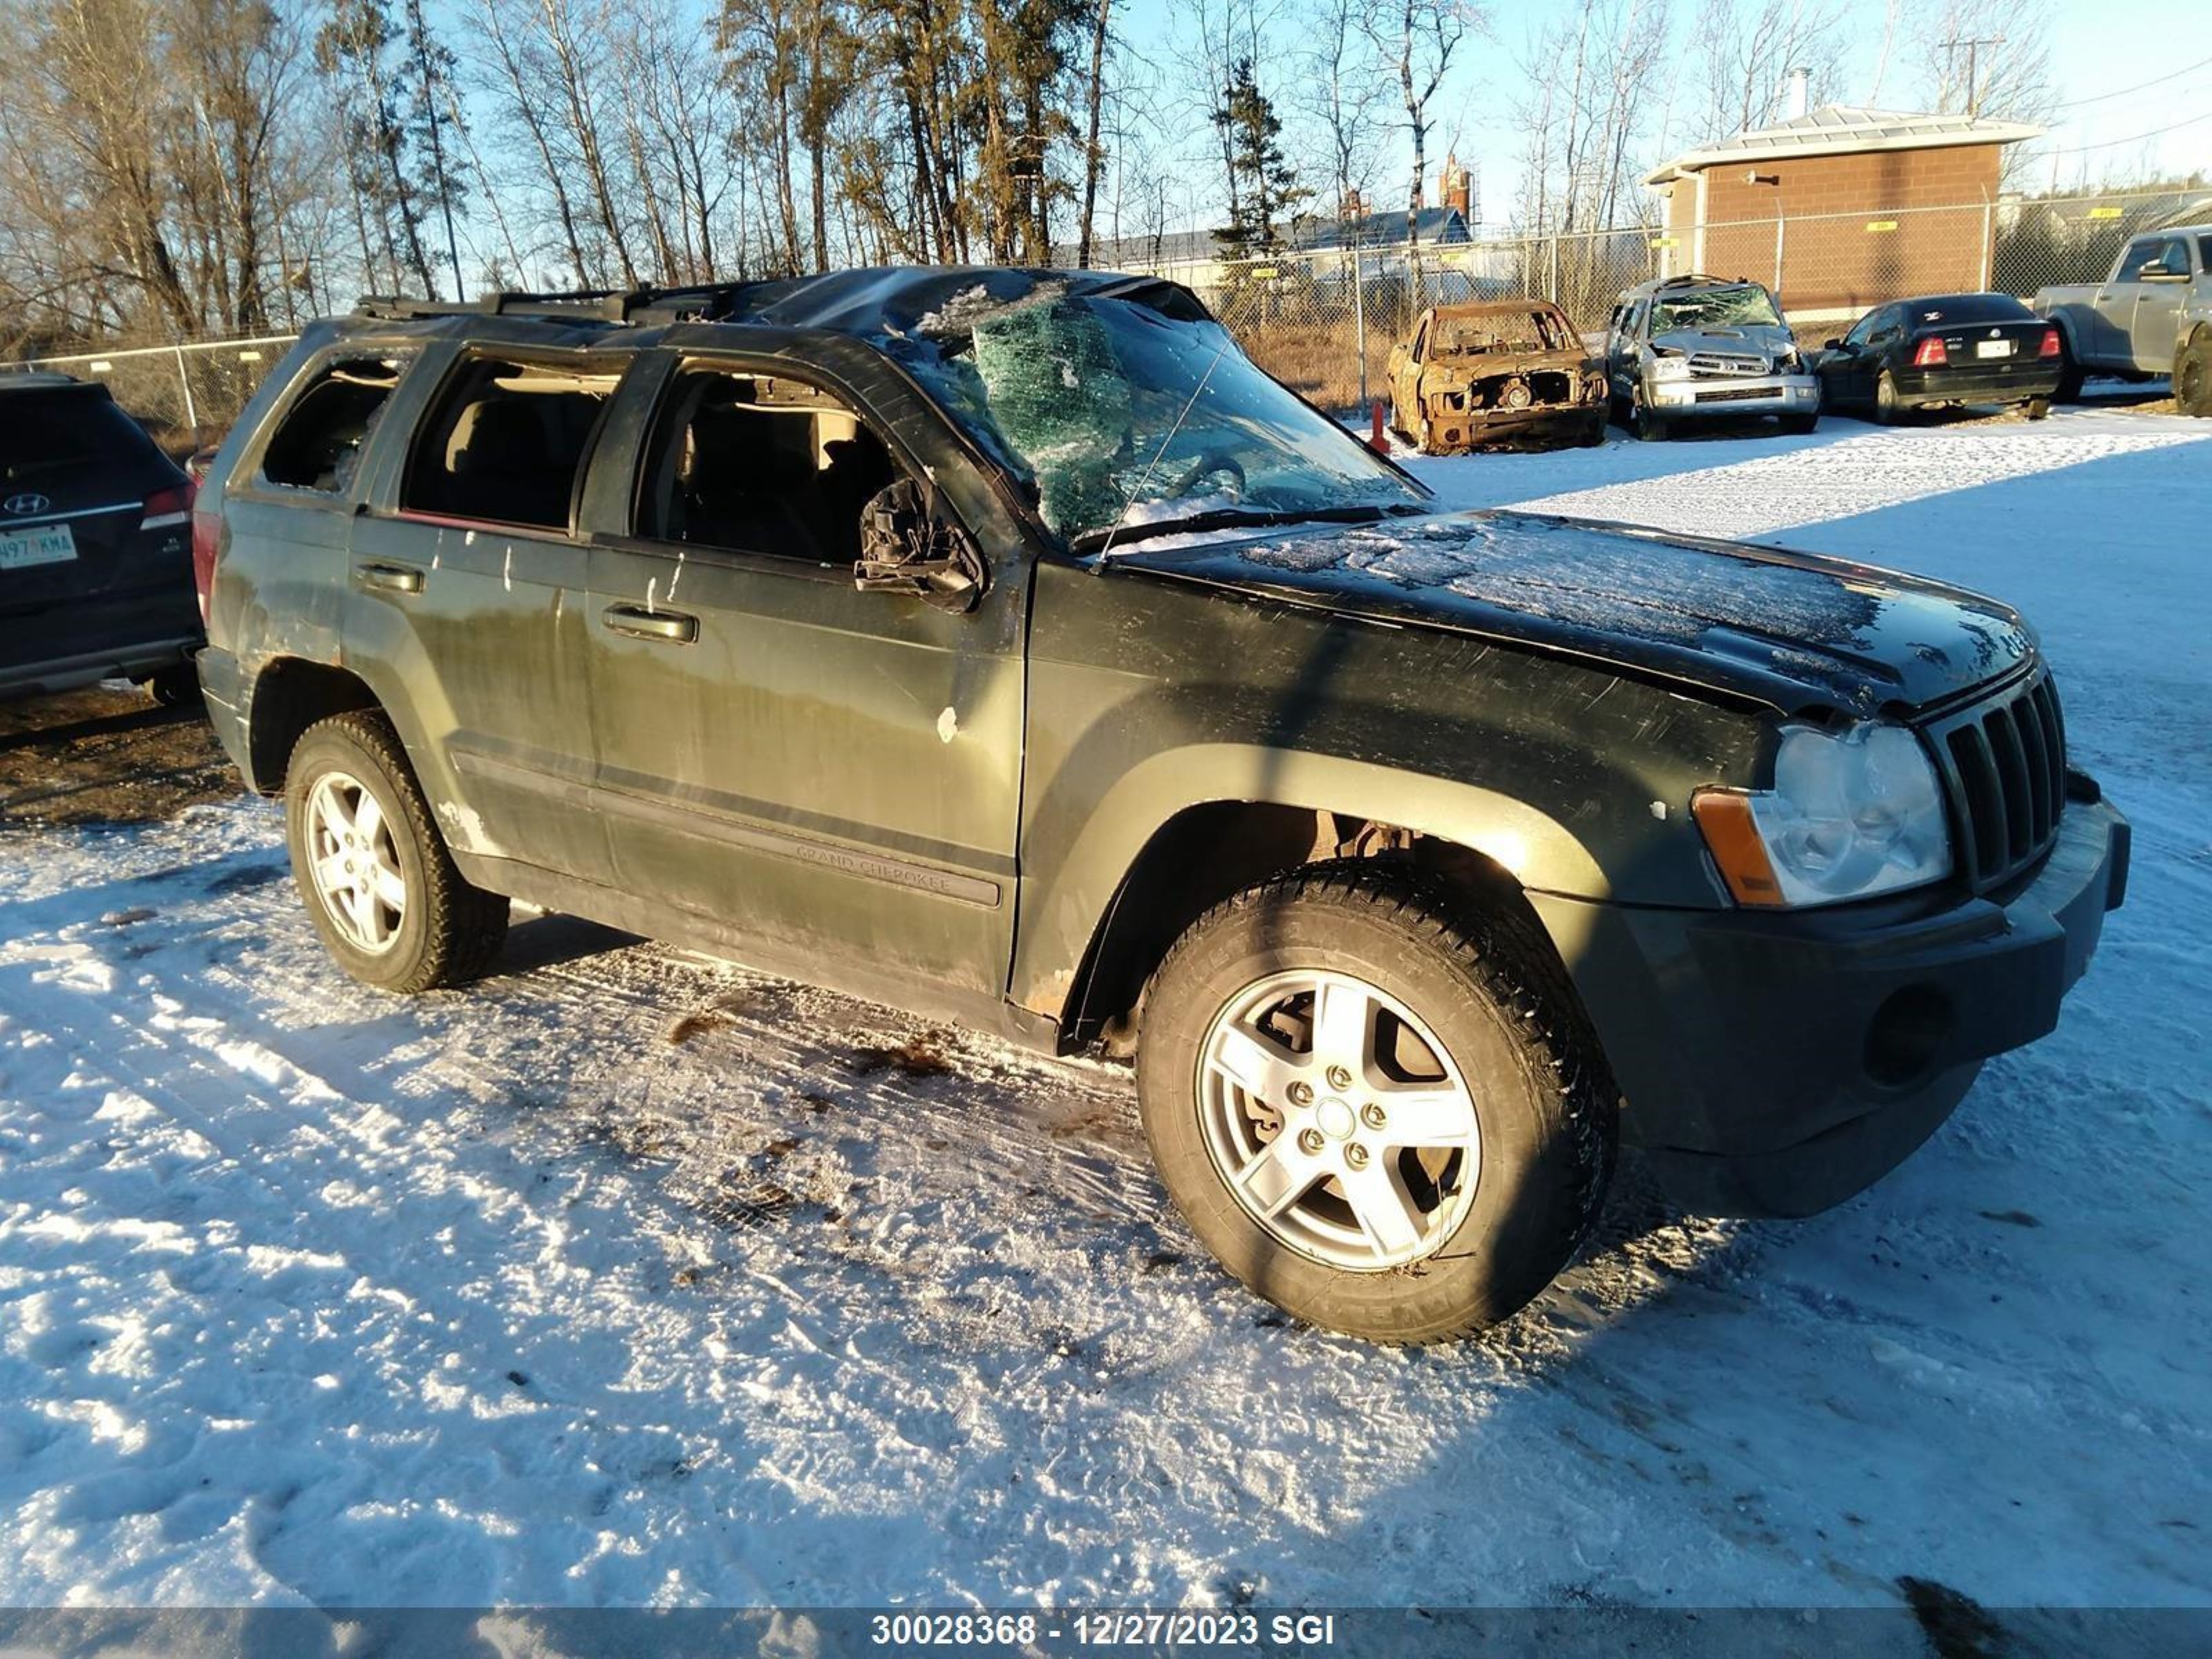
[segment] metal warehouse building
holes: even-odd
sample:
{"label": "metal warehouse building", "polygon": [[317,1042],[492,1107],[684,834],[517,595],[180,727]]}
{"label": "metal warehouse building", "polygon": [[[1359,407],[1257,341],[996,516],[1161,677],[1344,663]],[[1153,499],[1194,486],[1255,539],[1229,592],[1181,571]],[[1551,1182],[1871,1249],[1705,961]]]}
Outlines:
{"label": "metal warehouse building", "polygon": [[1764,280],[1775,288],[1794,317],[1850,313],[1905,294],[1983,290],[1991,276],[2002,147],[2040,136],[2041,127],[1958,113],[1915,113],[1830,105],[1683,155],[1656,168],[1644,180],[1665,198],[1664,228],[1658,240],[1662,274],[1697,271]]}

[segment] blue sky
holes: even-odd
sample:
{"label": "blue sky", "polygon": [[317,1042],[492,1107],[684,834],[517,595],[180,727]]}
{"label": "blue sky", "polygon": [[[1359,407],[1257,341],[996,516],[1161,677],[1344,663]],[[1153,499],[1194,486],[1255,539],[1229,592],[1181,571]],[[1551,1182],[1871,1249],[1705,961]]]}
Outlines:
{"label": "blue sky", "polygon": [[[2095,187],[2115,178],[2212,170],[2212,30],[2206,29],[2204,0],[2050,0],[2045,25],[2063,98],[2072,101],[2033,149],[2042,159],[2028,175],[2039,189],[2057,185]],[[1573,0],[1492,0],[1492,37],[1468,44],[1437,100],[1440,134],[1431,138],[1431,182],[1445,140],[1455,137],[1459,155],[1480,168],[1484,219],[1496,224],[1509,219],[1519,167],[1520,135],[1510,118],[1515,60],[1545,24],[1573,15]],[[1886,0],[1845,0],[1852,35],[1839,102],[1869,101]],[[1121,32],[1162,74],[1172,76],[1173,0],[1126,0]],[[1176,225],[1208,219],[1212,172],[1202,165],[1206,132],[1194,124],[1182,141],[1187,164],[1174,170],[1185,209],[1170,215]],[[1902,45],[1893,52],[1879,102],[1886,107],[1912,107],[1921,68]],[[1394,136],[1389,199],[1400,202],[1408,151],[1402,136]],[[1686,33],[1698,0],[1671,0],[1676,30]],[[1688,146],[1685,137],[1641,160],[1646,167]],[[1279,0],[1285,20],[1294,18],[1301,0]],[[1274,33],[1293,41],[1297,31],[1285,21]],[[1286,63],[1275,72],[1280,86],[1293,72]],[[2176,129],[2136,143],[2136,136],[2169,127]],[[1915,0],[1899,0],[1909,15]]]}

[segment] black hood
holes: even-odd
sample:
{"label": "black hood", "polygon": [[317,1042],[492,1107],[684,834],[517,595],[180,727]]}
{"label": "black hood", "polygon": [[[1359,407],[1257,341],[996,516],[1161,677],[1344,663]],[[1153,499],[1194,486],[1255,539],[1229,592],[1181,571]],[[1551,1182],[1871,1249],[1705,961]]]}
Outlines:
{"label": "black hood", "polygon": [[1113,551],[1109,567],[1383,619],[1518,642],[1752,699],[1790,714],[1825,707],[1859,714],[1917,710],[2002,675],[2036,653],[2035,635],[2015,612],[1996,601],[1947,585],[1838,558],[1667,534],[1638,527],[1506,512],[1477,512],[1346,527],[1336,526]]}

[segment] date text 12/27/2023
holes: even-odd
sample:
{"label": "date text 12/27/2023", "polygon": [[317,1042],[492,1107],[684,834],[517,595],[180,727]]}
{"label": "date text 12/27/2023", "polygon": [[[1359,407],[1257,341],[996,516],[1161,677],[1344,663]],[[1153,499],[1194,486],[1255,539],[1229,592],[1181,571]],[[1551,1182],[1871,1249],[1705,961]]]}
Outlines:
{"label": "date text 12/27/2023", "polygon": [[1028,1648],[1041,1641],[1066,1642],[1076,1647],[1159,1647],[1247,1650],[1264,1646],[1301,1650],[1333,1646],[1336,1636],[1334,1614],[1206,1611],[1119,1609],[1050,1614],[1003,1612],[878,1613],[870,1618],[870,1638],[877,1646],[960,1649]]}

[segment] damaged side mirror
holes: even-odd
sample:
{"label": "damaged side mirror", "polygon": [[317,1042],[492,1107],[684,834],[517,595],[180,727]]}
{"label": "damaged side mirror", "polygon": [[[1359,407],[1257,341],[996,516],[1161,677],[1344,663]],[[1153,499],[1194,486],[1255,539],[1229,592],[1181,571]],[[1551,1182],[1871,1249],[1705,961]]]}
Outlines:
{"label": "damaged side mirror", "polygon": [[966,532],[932,514],[918,487],[910,479],[901,479],[873,495],[862,511],[861,556],[854,568],[856,588],[913,595],[938,608],[957,614],[973,610],[987,588],[988,572],[982,558]]}

